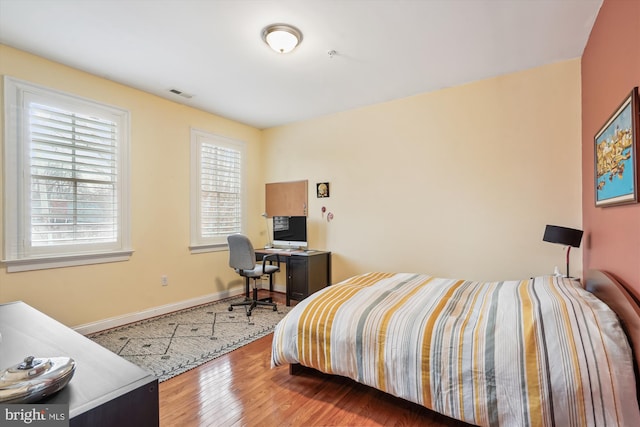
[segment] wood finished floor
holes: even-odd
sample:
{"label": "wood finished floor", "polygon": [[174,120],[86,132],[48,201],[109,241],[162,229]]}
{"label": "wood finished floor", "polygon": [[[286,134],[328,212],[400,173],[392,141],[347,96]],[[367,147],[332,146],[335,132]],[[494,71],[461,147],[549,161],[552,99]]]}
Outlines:
{"label": "wood finished floor", "polygon": [[[315,371],[308,371],[298,375],[290,376],[288,366],[270,368],[270,355],[272,338],[271,334],[234,351],[160,384],[160,427],[217,426],[421,426],[436,427],[469,425],[443,416],[420,406],[386,394],[343,377],[327,376]],[[273,292],[274,299],[280,304],[284,304],[284,295]],[[264,308],[256,308],[253,315],[258,317]]]}

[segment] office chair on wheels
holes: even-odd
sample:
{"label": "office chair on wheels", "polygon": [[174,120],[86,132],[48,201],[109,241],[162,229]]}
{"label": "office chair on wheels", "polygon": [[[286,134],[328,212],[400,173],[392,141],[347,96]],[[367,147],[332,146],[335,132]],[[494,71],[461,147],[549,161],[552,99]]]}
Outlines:
{"label": "office chair on wheels", "polygon": [[[247,316],[251,316],[252,310],[257,306],[267,306],[272,307],[273,311],[277,311],[277,305],[269,298],[258,299],[257,279],[265,275],[269,276],[270,284],[273,280],[273,274],[279,271],[279,258],[278,254],[273,254],[265,255],[262,260],[262,264],[257,264],[255,252],[250,240],[245,236],[241,234],[234,234],[227,237],[229,249],[229,265],[241,276],[245,277],[246,283],[246,288],[245,301],[231,304],[227,310],[232,311],[235,306],[248,306],[247,312]],[[249,298],[250,278],[254,281],[252,298]],[[274,259],[277,262],[273,264]]]}

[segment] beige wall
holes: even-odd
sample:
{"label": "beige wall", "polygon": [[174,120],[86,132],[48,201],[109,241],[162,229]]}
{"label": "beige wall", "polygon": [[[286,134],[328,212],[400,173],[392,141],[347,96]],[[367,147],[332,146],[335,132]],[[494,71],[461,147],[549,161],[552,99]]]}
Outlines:
{"label": "beige wall", "polygon": [[[248,208],[249,216],[258,219],[249,222],[249,235],[260,239],[264,225],[260,217],[264,204],[260,142],[261,134],[259,130],[190,108],[0,45],[0,73],[123,108],[131,111],[132,243],[134,255],[126,262],[8,274],[0,264],[0,302],[23,300],[68,325],[74,326],[226,291],[232,286],[237,290],[243,289],[243,283],[228,266],[228,251],[191,255],[189,251],[189,188],[190,126],[247,142],[249,163]],[[164,274],[168,275],[169,285],[162,288],[159,277]]]}
{"label": "beige wall", "polygon": [[[333,282],[364,271],[414,271],[449,277],[495,280],[551,273],[556,264],[564,271],[564,254],[562,246],[541,242],[545,223],[581,228],[580,105],[580,61],[576,59],[526,71],[268,130],[263,133],[266,144],[265,177],[267,182],[308,179],[310,185],[309,218],[311,247],[333,251]],[[315,198],[315,183],[330,181],[330,199]],[[572,275],[579,275],[581,270],[580,249],[572,251]],[[335,215],[331,222],[322,217],[322,205]]]}
{"label": "beige wall", "polygon": [[[242,283],[227,265],[227,252],[189,255],[189,130],[191,126],[248,142],[249,146],[249,235],[257,245],[264,244],[264,182],[309,179],[309,236],[312,247],[333,251],[333,282],[364,271],[376,270],[424,272],[442,276],[484,279],[518,278],[551,272],[554,265],[563,265],[563,247],[540,241],[546,223],[580,227],[580,63],[577,59],[484,81],[264,131],[217,117],[0,45],[0,73],[131,110],[132,162],[132,223],[133,257],[127,262],[9,274],[0,265],[0,302],[23,300],[68,325],[75,326],[221,292],[242,290]],[[315,198],[315,182],[331,183],[331,198]],[[578,274],[581,267],[580,251],[572,251],[572,272]],[[331,223],[321,214],[322,205],[335,215]],[[160,286],[160,275],[169,275],[169,287]],[[285,283],[282,273],[277,283]]]}

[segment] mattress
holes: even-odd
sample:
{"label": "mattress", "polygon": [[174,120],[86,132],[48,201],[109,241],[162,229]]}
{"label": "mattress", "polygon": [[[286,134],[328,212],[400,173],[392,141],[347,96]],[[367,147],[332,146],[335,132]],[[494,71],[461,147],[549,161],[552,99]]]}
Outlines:
{"label": "mattress", "polygon": [[632,355],[627,339],[617,317],[605,304],[583,289],[577,280],[548,276],[516,281],[483,282],[435,277],[422,274],[373,272],[356,276],[317,292],[295,306],[276,327],[273,340],[272,365],[301,364],[329,374],[341,375],[454,418],[482,426],[535,426],[640,425]]}

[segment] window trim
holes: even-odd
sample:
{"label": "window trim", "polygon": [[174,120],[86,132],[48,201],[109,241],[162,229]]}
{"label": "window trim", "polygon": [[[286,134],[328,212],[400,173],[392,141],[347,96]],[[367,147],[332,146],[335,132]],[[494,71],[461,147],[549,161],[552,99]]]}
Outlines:
{"label": "window trim", "polygon": [[[130,111],[11,77],[4,76],[4,178],[4,246],[2,263],[6,264],[7,272],[26,271],[128,260],[133,252],[131,248],[130,177]],[[31,94],[48,98],[58,103],[68,104],[79,109],[97,109],[117,116],[122,128],[118,142],[118,238],[116,243],[106,246],[99,244],[83,247],[79,245],[71,245],[63,248],[51,247],[51,251],[28,248],[23,235],[28,231],[26,223],[31,214],[21,215],[28,207],[24,173],[29,173],[29,142],[25,140],[28,122],[22,108],[25,97]]]}
{"label": "window trim", "polygon": [[226,237],[212,238],[201,238],[199,229],[200,223],[200,177],[201,173],[200,166],[201,143],[205,141],[209,142],[213,142],[217,145],[234,149],[240,151],[241,155],[240,169],[240,177],[241,181],[240,190],[240,196],[241,216],[240,221],[241,233],[246,229],[246,202],[247,196],[246,192],[247,162],[247,146],[246,142],[230,138],[195,128],[191,128],[190,133],[191,147],[190,166],[190,241],[189,250],[193,254],[227,250],[228,248]]}

